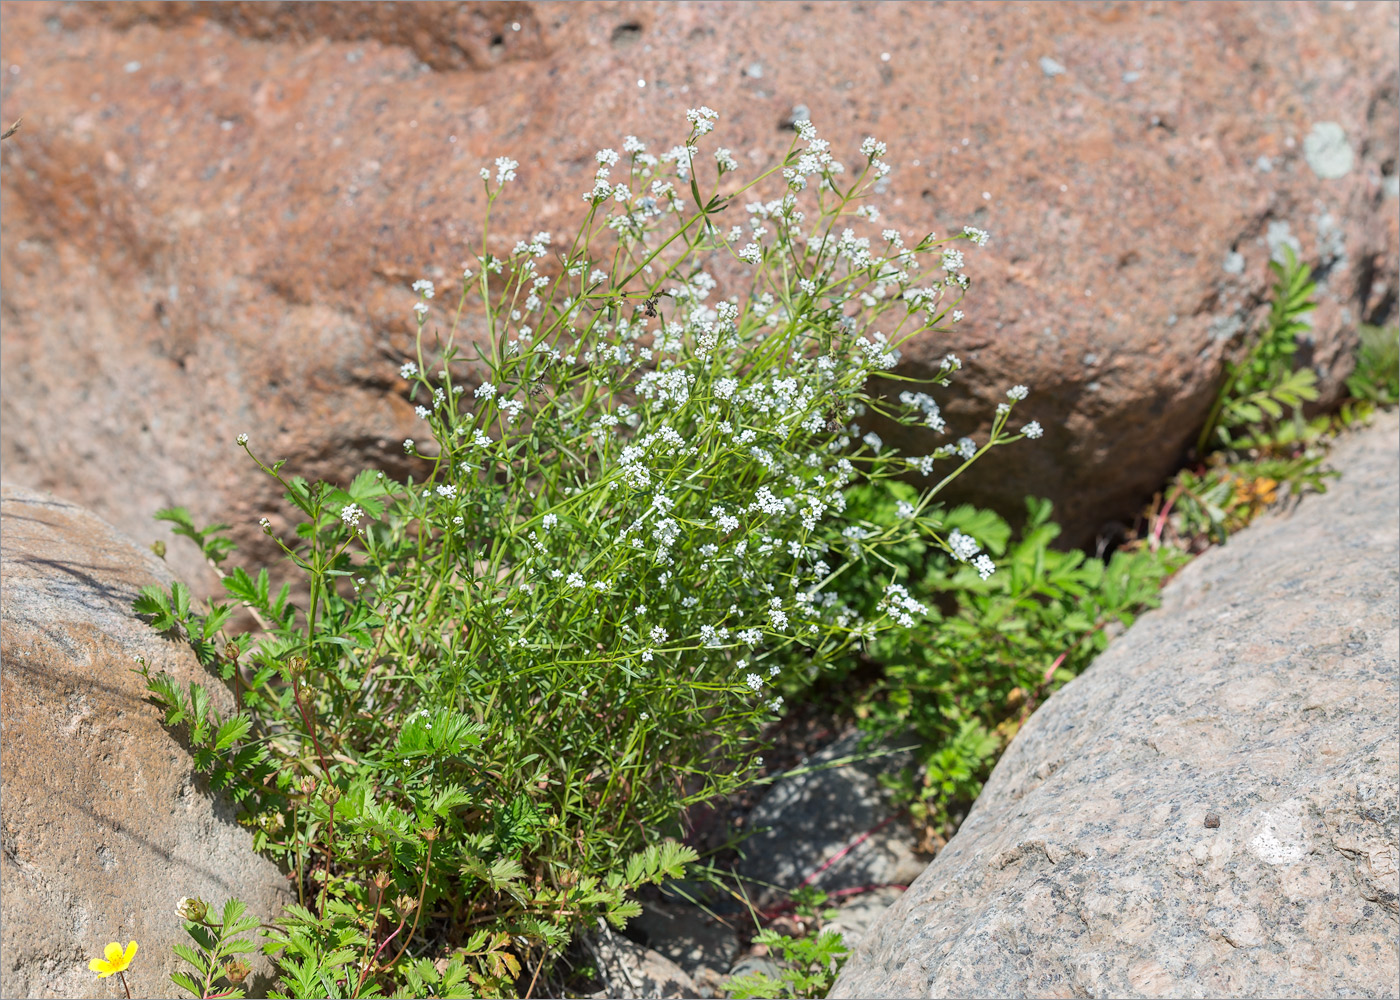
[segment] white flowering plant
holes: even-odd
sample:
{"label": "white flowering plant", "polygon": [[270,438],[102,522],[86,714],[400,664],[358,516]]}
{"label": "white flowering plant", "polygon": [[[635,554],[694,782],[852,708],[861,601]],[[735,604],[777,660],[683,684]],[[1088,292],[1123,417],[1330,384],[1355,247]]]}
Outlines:
{"label": "white flowering plant", "polygon": [[[172,724],[189,724],[200,764],[242,802],[263,846],[293,869],[301,896],[296,927],[315,917],[333,948],[284,932],[284,989],[305,989],[322,967],[352,995],[418,990],[436,960],[457,962],[465,989],[504,996],[525,989],[578,929],[639,912],[626,895],[642,883],[678,876],[695,854],[681,846],[687,808],[733,791],[754,778],[763,729],[784,711],[778,693],[889,631],[916,627],[926,609],[891,577],[871,610],[847,601],[842,583],[853,566],[868,580],[886,550],[916,536],[989,577],[996,567],[973,539],[943,530],[933,498],[983,452],[1040,431],[1009,426],[1024,387],[1012,388],[982,442],[951,436],[933,396],[961,367],[951,354],[933,379],[890,400],[873,395],[872,376],[892,379],[902,343],[948,329],[969,284],[962,248],[988,239],[973,227],[946,238],[882,228],[868,197],[888,169],[884,144],[868,138],[848,171],[806,120],[780,163],[742,185],[730,150],[701,151],[717,114],[695,108],[686,141],[656,156],[634,137],[600,152],[578,234],[562,242],[542,231],[498,253],[490,237],[490,213],[521,165],[503,156],[481,174],[487,205],[480,249],[448,307],[429,280],[414,283],[414,349],[397,370],[424,429],[402,445],[423,473],[402,483],[371,469],[340,486],[287,476],[244,436],[238,444],[283,487],[300,523],[285,535],[261,521],[306,583],[304,607],[272,591],[267,570],[223,574],[232,603],[195,610],[186,594],[147,592],[137,608],[187,636],[236,688],[239,712],[220,716],[206,696],[151,675],[150,690]],[[851,487],[911,475],[924,483],[895,517],[857,522],[844,514]],[[873,417],[951,439],[921,456],[902,456],[868,428]],[[255,632],[229,635],[230,616],[240,606],[258,618]]]}

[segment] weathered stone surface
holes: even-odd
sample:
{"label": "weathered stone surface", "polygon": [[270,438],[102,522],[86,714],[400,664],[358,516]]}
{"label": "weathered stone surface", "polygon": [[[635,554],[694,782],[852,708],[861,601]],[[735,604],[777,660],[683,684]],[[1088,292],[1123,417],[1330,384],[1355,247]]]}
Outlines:
{"label": "weathered stone surface", "polygon": [[869,933],[834,986],[832,997],[1153,996],[1395,996],[1399,978],[1396,845],[1400,834],[1400,777],[1397,603],[1400,599],[1398,418],[1392,413],[1339,445],[1332,460],[1345,477],[1326,495],[1305,498],[1292,515],[1267,518],[1194,562],[1167,588],[1163,608],[1145,615],[1084,674],[1051,698],[1016,737],[957,836]]}
{"label": "weathered stone surface", "polygon": [[[269,556],[255,519],[280,507],[277,490],[230,443],[239,431],[301,474],[343,477],[366,465],[402,472],[401,439],[422,433],[395,373],[410,343],[411,281],[452,276],[480,237],[479,165],[501,154],[520,160],[520,182],[496,214],[500,248],[533,231],[572,232],[597,149],[633,132],[659,149],[676,142],[683,110],[703,102],[725,115],[717,138],[749,165],[766,163],[787,145],[794,106],[802,103],[846,158],[867,132],[888,140],[895,155],[881,222],[914,233],[977,224],[995,233],[991,246],[969,257],[975,283],[963,324],[906,352],[907,374],[953,349],[967,362],[966,380],[945,408],[955,433],[972,433],[1013,382],[1034,389],[1022,412],[1046,425],[1045,440],[989,456],[964,493],[1018,511],[1025,493],[1050,494],[1073,543],[1155,490],[1208,409],[1221,364],[1262,310],[1270,248],[1293,239],[1325,273],[1312,357],[1331,395],[1345,374],[1355,320],[1389,315],[1395,303],[1396,4],[831,4],[643,3],[343,4],[5,3],[0,109],[26,126],[2,148],[0,279],[5,286],[0,448],[8,476],[82,501],[141,541],[155,534],[149,515],[169,503],[189,505],[202,520],[232,520],[244,545]],[[209,589],[215,583],[193,553],[173,547],[176,571]]]}
{"label": "weathered stone surface", "polygon": [[[163,639],[129,612],[141,585],[172,582],[168,570],[87,511],[42,493],[6,487],[0,505],[0,646],[0,712],[4,736],[0,751],[0,880],[4,880],[0,904],[0,989],[10,997],[85,997],[114,994],[86,966],[111,941],[138,940],[141,949],[127,976],[135,997],[177,996],[167,976],[178,967],[170,945],[185,938],[175,908],[180,896],[199,896],[217,906],[236,894],[264,919],[276,913],[285,899],[287,880],[274,864],[253,854],[250,834],[234,822],[230,809],[198,784],[187,752],[163,726],[160,712],[145,700],[145,684],[132,670],[138,657],[186,682],[206,677],[186,646]],[[208,680],[214,694],[225,692],[216,677]]]}
{"label": "weathered stone surface", "polygon": [[733,926],[718,919],[692,903],[643,902],[643,912],[628,923],[627,931],[634,936],[640,935],[647,947],[673,962],[684,971],[693,983],[699,997],[714,997],[739,951],[738,936]]}
{"label": "weathered stone surface", "polygon": [[[744,841],[738,874],[755,882],[745,888],[762,907],[783,899],[831,859],[836,859],[808,883],[827,892],[886,884],[907,884],[923,870],[928,860],[913,853],[909,829],[898,818],[878,774],[908,766],[911,757],[905,752],[811,772],[778,781],[750,812],[746,824],[760,831]],[[860,733],[851,733],[808,758],[803,765],[816,767],[859,754]]]}
{"label": "weathered stone surface", "polygon": [[882,914],[906,891],[896,886],[887,886],[853,896],[842,901],[838,907],[836,916],[822,926],[822,931],[834,931],[840,933],[847,948],[854,949],[866,935]]}
{"label": "weathered stone surface", "polygon": [[605,929],[590,937],[588,944],[597,962],[597,968],[605,988],[592,996],[599,1000],[642,1000],[646,998],[690,998],[702,995],[685,971],[665,956],[610,931]]}

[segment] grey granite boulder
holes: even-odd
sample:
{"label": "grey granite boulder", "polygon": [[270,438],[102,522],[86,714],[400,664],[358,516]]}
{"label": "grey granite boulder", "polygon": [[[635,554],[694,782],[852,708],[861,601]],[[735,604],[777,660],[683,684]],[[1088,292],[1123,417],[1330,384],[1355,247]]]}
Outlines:
{"label": "grey granite boulder", "polygon": [[1397,603],[1399,599],[1397,418],[1393,413],[1339,443],[1330,462],[1344,474],[1327,495],[1306,497],[1289,516],[1270,516],[1187,567],[1166,590],[1163,608],[1144,616],[1083,675],[1049,700],[1014,740],[959,834],[865,937],[830,993],[832,997],[1267,997],[1396,996],[1399,976],[1396,843],[1400,835],[1400,749],[1397,738]]}

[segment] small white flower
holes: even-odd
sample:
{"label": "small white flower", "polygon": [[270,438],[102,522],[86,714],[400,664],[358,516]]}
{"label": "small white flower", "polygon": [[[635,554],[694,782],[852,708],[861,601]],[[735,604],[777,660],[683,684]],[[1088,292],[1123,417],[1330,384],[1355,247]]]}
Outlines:
{"label": "small white flower", "polygon": [[550,513],[543,516],[542,521],[542,527],[547,530],[553,527],[557,522],[557,515]]}
{"label": "small white flower", "polygon": [[971,560],[980,550],[980,545],[971,537],[955,529],[948,535],[948,543],[955,558],[964,562]]}
{"label": "small white flower", "polygon": [[408,438],[403,441],[403,448],[405,452],[411,452],[414,448],[414,439]]}
{"label": "small white flower", "polygon": [[495,161],[497,172],[496,178],[498,185],[514,180],[516,176],[515,170],[519,165],[517,161],[506,157],[498,157]]}
{"label": "small white flower", "polygon": [[414,304],[413,309],[414,312],[420,321],[425,317],[429,310],[427,303],[422,301],[420,301]]}
{"label": "small white flower", "polygon": [[757,673],[748,673],[745,678],[745,682],[752,691],[757,692],[762,688],[763,682],[762,678]]}
{"label": "small white flower", "polygon": [[1040,438],[1043,433],[1043,429],[1037,421],[1031,421],[1022,428],[1023,432],[1027,438],[1036,439]]}
{"label": "small white flower", "polygon": [[658,625],[653,627],[650,631],[650,637],[654,643],[663,643],[667,641],[669,635],[666,629]]}
{"label": "small white flower", "polygon": [[575,572],[569,574],[566,580],[566,584],[573,588],[581,588],[586,585],[584,579],[579,573]]}
{"label": "small white flower", "polygon": [[751,264],[758,264],[762,256],[762,250],[756,243],[750,243],[738,252],[738,256],[743,260]]}
{"label": "small white flower", "polygon": [[425,407],[421,405],[415,407],[415,414],[421,419],[427,419],[431,412]]}
{"label": "small white flower", "polygon": [[406,379],[410,378],[417,374],[418,369],[415,363],[411,361],[406,361],[399,369],[400,377]]}
{"label": "small white flower", "polygon": [[343,506],[340,516],[343,522],[347,525],[352,527],[357,526],[363,515],[363,511],[354,503]]}
{"label": "small white flower", "polygon": [[455,485],[449,484],[444,484],[436,487],[436,491],[439,496],[446,498],[451,498],[457,496],[457,489]]}
{"label": "small white flower", "polygon": [[435,291],[434,283],[425,279],[419,279],[413,283],[412,288],[415,292],[419,292],[425,299],[430,299],[434,297]]}
{"label": "small white flower", "polygon": [[697,136],[709,133],[714,127],[714,120],[718,117],[718,113],[707,107],[703,106],[697,109],[689,109],[685,115],[692,125],[694,131]]}
{"label": "small white flower", "polygon": [[484,399],[488,400],[495,396],[497,391],[495,386],[489,382],[482,382],[476,389],[474,393],[475,398]]}
{"label": "small white flower", "polygon": [[245,446],[249,440],[247,433],[240,433],[236,439],[236,443],[240,446]]}
{"label": "small white flower", "polygon": [[985,246],[991,235],[986,231],[969,226],[963,227],[963,234],[969,237],[974,244],[978,246]]}
{"label": "small white flower", "polygon": [[985,555],[980,555],[973,561],[973,565],[979,574],[980,578],[984,580],[988,579],[995,571],[995,565],[989,557]]}
{"label": "small white flower", "polygon": [[1007,396],[1014,401],[1019,401],[1026,398],[1029,390],[1026,386],[1017,384],[1007,391]]}
{"label": "small white flower", "polygon": [[265,533],[271,533],[271,525],[270,521],[267,517],[263,517],[258,520],[259,525]]}

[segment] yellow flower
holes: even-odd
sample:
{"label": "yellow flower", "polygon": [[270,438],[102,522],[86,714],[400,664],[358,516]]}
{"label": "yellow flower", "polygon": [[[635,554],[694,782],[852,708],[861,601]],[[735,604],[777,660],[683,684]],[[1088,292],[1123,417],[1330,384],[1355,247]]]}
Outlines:
{"label": "yellow flower", "polygon": [[105,978],[115,974],[125,972],[134,958],[138,948],[137,942],[131,940],[124,951],[118,942],[112,942],[106,945],[104,951],[105,959],[94,959],[89,962],[89,968],[98,974],[98,978]]}

